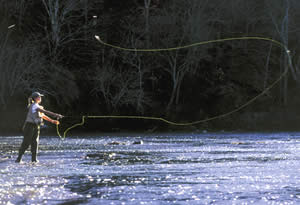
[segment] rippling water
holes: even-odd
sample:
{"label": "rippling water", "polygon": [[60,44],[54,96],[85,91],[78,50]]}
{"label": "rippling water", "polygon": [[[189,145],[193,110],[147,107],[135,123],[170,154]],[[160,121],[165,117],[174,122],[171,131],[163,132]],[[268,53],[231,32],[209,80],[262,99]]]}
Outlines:
{"label": "rippling water", "polygon": [[300,133],[254,134],[232,134],[208,133],[206,134],[157,135],[137,135],[85,137],[81,136],[67,138],[64,142],[56,137],[41,137],[40,144],[39,163],[35,164],[30,163],[31,156],[29,151],[25,154],[22,165],[14,163],[22,138],[21,136],[11,137],[0,137],[0,204],[143,204],[300,204]]}

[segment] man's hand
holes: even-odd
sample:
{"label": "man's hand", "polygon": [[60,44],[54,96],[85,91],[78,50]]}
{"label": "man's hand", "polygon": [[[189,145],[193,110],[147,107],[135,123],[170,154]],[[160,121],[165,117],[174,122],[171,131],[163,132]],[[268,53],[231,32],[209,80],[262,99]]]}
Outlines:
{"label": "man's hand", "polygon": [[56,114],[56,118],[59,119],[63,118],[65,116],[58,114]]}
{"label": "man's hand", "polygon": [[61,123],[57,120],[53,120],[52,123],[58,125]]}

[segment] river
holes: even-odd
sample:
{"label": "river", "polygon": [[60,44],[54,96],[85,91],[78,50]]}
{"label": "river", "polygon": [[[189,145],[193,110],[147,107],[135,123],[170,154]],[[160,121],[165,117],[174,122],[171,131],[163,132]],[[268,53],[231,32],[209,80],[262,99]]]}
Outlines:
{"label": "river", "polygon": [[54,136],[41,136],[40,140],[39,163],[34,164],[30,163],[31,155],[29,150],[25,153],[22,164],[16,164],[17,151],[22,141],[22,136],[0,137],[0,204],[124,204],[153,204],[157,205],[174,204],[300,204],[300,133],[202,133],[198,134],[114,134],[94,136],[76,136],[68,137],[63,141]]}

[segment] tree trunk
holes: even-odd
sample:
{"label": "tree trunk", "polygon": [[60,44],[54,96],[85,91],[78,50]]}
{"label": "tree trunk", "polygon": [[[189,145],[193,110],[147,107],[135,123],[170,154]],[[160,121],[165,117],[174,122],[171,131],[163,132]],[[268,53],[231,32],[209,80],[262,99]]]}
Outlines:
{"label": "tree trunk", "polygon": [[171,110],[172,106],[174,103],[174,102],[176,95],[177,87],[177,83],[174,83],[170,99],[169,100],[166,110],[166,115],[168,118],[171,114]]}
{"label": "tree trunk", "polygon": [[170,66],[172,66],[172,78],[173,86],[171,94],[169,101],[167,105],[166,112],[167,116],[170,116],[170,112],[176,96],[176,92],[178,85],[178,79],[177,62],[177,52],[174,58],[172,55],[170,61]]}
{"label": "tree trunk", "polygon": [[[283,80],[283,105],[286,106],[288,102],[288,75],[289,77],[288,73],[287,76],[286,74]],[[285,54],[284,66],[283,70],[284,69],[283,73],[284,72],[286,71],[284,70],[288,68],[285,66],[288,66],[287,61],[287,57]]]}
{"label": "tree trunk", "polygon": [[146,43],[146,48],[149,48],[150,41],[149,28],[150,30],[149,26],[150,28],[149,22],[149,18],[150,10],[149,12],[151,1],[152,0],[144,0],[145,12],[144,10],[145,14],[145,27]]}
{"label": "tree trunk", "polygon": [[270,57],[273,45],[271,42],[270,46],[269,51],[266,62],[265,69],[265,76],[263,86],[263,90],[265,90],[268,84],[269,73],[269,69]]}

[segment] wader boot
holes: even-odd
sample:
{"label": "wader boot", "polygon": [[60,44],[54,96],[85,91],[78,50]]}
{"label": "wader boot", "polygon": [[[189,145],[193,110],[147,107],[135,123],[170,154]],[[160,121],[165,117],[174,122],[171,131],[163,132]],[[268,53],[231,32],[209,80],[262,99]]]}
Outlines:
{"label": "wader boot", "polygon": [[32,153],[32,161],[33,163],[37,163],[38,162],[37,158],[37,154],[36,153]]}
{"label": "wader boot", "polygon": [[22,155],[20,154],[19,153],[18,157],[15,162],[17,163],[21,163],[22,159]]}

